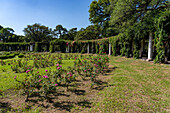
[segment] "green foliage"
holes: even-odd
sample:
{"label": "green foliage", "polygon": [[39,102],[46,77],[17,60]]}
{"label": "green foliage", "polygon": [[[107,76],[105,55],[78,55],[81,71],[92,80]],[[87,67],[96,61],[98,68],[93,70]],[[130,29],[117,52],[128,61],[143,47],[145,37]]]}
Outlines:
{"label": "green foliage", "polygon": [[64,53],[66,50],[67,44],[67,40],[56,39],[50,42],[50,52],[54,52],[55,51],[55,47],[56,45],[56,49],[59,51],[60,51]]}
{"label": "green foliage", "polygon": [[96,30],[100,33],[98,34],[104,37],[112,36],[115,35],[115,31],[114,30],[116,29],[113,29],[113,26],[109,26],[109,22],[112,10],[110,8],[109,10],[110,4],[110,0],[100,0],[96,1],[92,1],[92,3],[90,5],[89,14],[90,12],[89,18],[90,22],[94,24],[96,28]]}
{"label": "green foliage", "polygon": [[18,55],[19,58],[23,58],[24,57],[24,53],[23,55],[22,53]]}
{"label": "green foliage", "polygon": [[64,35],[68,32],[66,28],[65,28],[61,25],[57,25],[55,29],[53,31],[53,35],[57,37],[58,38],[64,39],[61,37],[66,36]]}
{"label": "green foliage", "polygon": [[50,53],[53,53],[54,51],[54,46],[51,42],[50,44],[50,48],[49,49]]}
{"label": "green foliage", "polygon": [[99,52],[99,46],[97,42],[96,44],[96,54],[100,53]]}
{"label": "green foliage", "polygon": [[17,55],[16,54],[11,52],[4,52],[0,55],[0,59],[4,59],[13,58]]}
{"label": "green foliage", "polygon": [[12,37],[14,34],[13,35],[14,30],[11,28],[5,28],[1,27],[0,30],[0,40],[4,41],[2,42],[7,42],[11,36]]}
{"label": "green foliage", "polygon": [[50,29],[47,27],[43,25],[38,24],[34,24],[32,25],[28,25],[27,28],[24,29],[25,36],[26,40],[33,42],[49,42],[52,38],[52,33],[51,29]]}
{"label": "green foliage", "polygon": [[76,35],[75,40],[89,40],[98,39],[99,37],[99,35],[95,27],[96,26],[91,26],[93,25],[89,26],[85,29],[78,31]]}
{"label": "green foliage", "polygon": [[116,37],[110,38],[110,41],[109,41],[111,44],[112,50],[112,54],[113,56],[117,56],[118,55],[117,50],[118,52],[118,41],[119,39],[117,35]]}
{"label": "green foliage", "polygon": [[[56,87],[59,87],[66,86],[68,91],[68,89],[71,83],[73,84],[77,77],[80,76],[83,78],[90,77],[91,79],[91,89],[95,83],[96,85],[96,79],[99,74],[104,74],[105,70],[109,69],[108,68],[109,59],[108,56],[102,55],[103,56],[96,55],[98,56],[89,56],[85,55],[77,56],[79,55],[70,54],[65,56],[64,59],[74,59],[74,67],[68,67],[67,70],[61,68],[63,66],[58,63],[58,59],[61,59],[61,63],[63,58],[63,54],[52,54],[46,53],[48,54],[41,54],[38,53],[34,54],[29,54],[26,58],[26,59],[13,60],[12,66],[11,64],[11,69],[17,73],[27,72],[26,73],[22,75],[23,79],[18,79],[18,75],[13,78],[16,80],[18,89],[22,89],[24,90],[24,94],[27,95],[25,101],[28,101],[30,97],[34,94],[39,94],[39,96],[42,96],[50,102],[51,102],[51,97],[50,99],[51,94],[57,94]],[[33,69],[38,68],[44,68],[53,66],[56,65],[55,69],[51,70],[52,69],[46,69],[40,73],[38,70],[38,72],[33,70]],[[34,59],[34,63],[33,66],[24,68],[26,67],[23,66],[28,66],[28,59],[30,60]],[[21,71],[21,70],[23,68],[27,70]]]}
{"label": "green foliage", "polygon": [[34,52],[40,52],[40,51],[39,47],[40,49],[38,41],[36,44],[35,42],[35,47]]}
{"label": "green foliage", "polygon": [[111,8],[112,12],[110,20],[110,24],[113,25],[118,24],[120,28],[126,28],[130,25],[132,25],[136,23],[136,22],[143,21],[143,20],[148,14],[148,13],[165,8],[166,7],[160,7],[168,0],[149,0],[151,1],[145,0],[137,0],[139,1],[133,0],[126,0],[126,2],[123,0],[111,0],[114,2],[111,2]]}
{"label": "green foliage", "polygon": [[82,43],[81,46],[82,50],[81,48],[81,54],[85,53],[86,48],[86,44],[84,43]]}
{"label": "green foliage", "polygon": [[165,50],[168,49],[169,46],[168,46],[170,42],[170,38],[167,36],[170,36],[169,30],[168,30],[170,26],[170,11],[166,11],[166,12],[161,13],[161,15],[156,21],[156,27],[155,38],[154,42],[155,40],[155,44],[157,52],[157,53],[156,57],[154,61],[156,63],[164,63],[165,59]]}

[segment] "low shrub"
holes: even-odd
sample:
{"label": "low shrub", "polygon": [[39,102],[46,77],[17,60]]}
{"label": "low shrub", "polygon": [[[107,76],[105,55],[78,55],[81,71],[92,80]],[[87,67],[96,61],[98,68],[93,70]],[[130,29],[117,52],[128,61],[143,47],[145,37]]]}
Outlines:
{"label": "low shrub", "polygon": [[17,52],[14,52],[15,55],[19,55],[21,53]]}
{"label": "low shrub", "polygon": [[4,52],[4,55],[10,55],[10,52]]}
{"label": "low shrub", "polygon": [[18,56],[19,58],[23,58],[24,56],[24,54],[19,54]]}
{"label": "low shrub", "polygon": [[4,59],[13,58],[15,57],[15,54],[11,54],[7,55],[2,55],[1,54],[0,59]]}
{"label": "low shrub", "polygon": [[14,58],[15,56],[15,54],[11,54],[6,56],[8,57],[6,58]]}

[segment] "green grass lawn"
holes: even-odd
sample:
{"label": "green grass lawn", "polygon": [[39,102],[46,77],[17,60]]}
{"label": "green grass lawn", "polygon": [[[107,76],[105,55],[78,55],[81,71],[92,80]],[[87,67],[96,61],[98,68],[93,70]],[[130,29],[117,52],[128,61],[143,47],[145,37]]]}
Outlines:
{"label": "green grass lawn", "polygon": [[140,60],[137,60],[129,58],[130,59],[119,57],[111,57],[110,63],[115,67],[115,70],[112,72],[111,76],[112,76],[110,80],[109,81],[110,87],[106,88],[102,91],[98,93],[97,101],[98,99],[99,101],[94,103],[94,105],[91,109],[91,111],[96,112],[104,112],[102,113],[111,112],[109,113],[116,112],[170,112],[170,66],[166,65],[153,64],[151,63]]}
{"label": "green grass lawn", "polygon": [[[16,85],[16,80],[15,82],[14,78],[16,75],[18,79],[22,79],[22,76],[27,74],[25,73],[16,73],[11,70],[11,65],[3,65],[5,66],[0,65],[0,90],[3,91],[10,89],[14,89]],[[72,66],[74,65],[73,62],[75,60],[63,60],[61,66],[62,64],[63,69],[67,69],[68,66]],[[39,71],[41,73],[45,72],[46,69],[50,69],[53,70],[57,67],[55,66],[51,67],[44,68],[36,69],[35,70],[35,71]],[[33,62],[33,61],[29,61],[31,65]],[[10,60],[11,59],[7,59],[6,61]],[[19,58],[14,58],[17,59]]]}
{"label": "green grass lawn", "polygon": [[[161,65],[148,62],[140,60],[136,60],[131,58],[115,57],[110,56],[110,65],[115,68],[104,77],[106,82],[108,87],[98,91],[96,90],[92,90],[86,91],[85,95],[79,96],[74,99],[69,91],[70,96],[68,101],[69,105],[67,106],[62,105],[71,112],[101,112],[105,113],[124,112],[128,112],[132,113],[133,112],[137,113],[142,112],[170,112],[170,66],[162,64]],[[15,75],[22,76],[22,74],[17,74],[12,72],[9,66],[0,66],[0,89],[4,91],[15,87],[15,82],[13,78]],[[77,99],[89,100],[84,102],[83,110],[82,111],[76,110],[80,108],[75,105],[75,104],[70,102]],[[62,65],[65,69],[69,66],[73,66],[73,61],[69,60],[64,60]],[[44,69],[40,69],[36,71],[44,71]],[[41,111],[41,107],[36,110]],[[3,69],[7,70],[4,72],[1,70]],[[84,106],[88,103],[88,107]],[[56,67],[52,67],[53,70]],[[31,111],[34,112],[34,110]],[[50,68],[45,68],[48,69]]]}

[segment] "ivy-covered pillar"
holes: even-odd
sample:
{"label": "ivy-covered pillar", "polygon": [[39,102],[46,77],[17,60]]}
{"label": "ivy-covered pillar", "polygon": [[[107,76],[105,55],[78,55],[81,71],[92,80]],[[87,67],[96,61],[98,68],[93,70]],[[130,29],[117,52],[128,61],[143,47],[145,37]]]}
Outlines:
{"label": "ivy-covered pillar", "polygon": [[111,55],[111,43],[109,43],[109,55]]}
{"label": "ivy-covered pillar", "polygon": [[152,45],[153,47],[152,41],[153,37],[152,33],[149,33],[149,38],[148,51],[148,57],[147,61],[148,61],[152,60],[153,53],[153,49]]}
{"label": "ivy-covered pillar", "polygon": [[142,58],[142,54],[144,50],[144,38],[141,42],[141,46],[140,50],[139,57]]}
{"label": "ivy-covered pillar", "polygon": [[68,54],[69,52],[69,43],[68,45]]}
{"label": "ivy-covered pillar", "polygon": [[169,46],[168,44],[167,49],[165,52],[165,63],[167,63],[169,58],[170,58],[170,44]]}
{"label": "ivy-covered pillar", "polygon": [[9,46],[9,51],[11,51],[11,46]]}
{"label": "ivy-covered pillar", "polygon": [[33,51],[33,45],[31,43],[30,47],[30,51]]}
{"label": "ivy-covered pillar", "polygon": [[30,51],[30,46],[27,46],[27,50]]}
{"label": "ivy-covered pillar", "polygon": [[89,55],[89,44],[88,42],[87,48],[87,52]]}

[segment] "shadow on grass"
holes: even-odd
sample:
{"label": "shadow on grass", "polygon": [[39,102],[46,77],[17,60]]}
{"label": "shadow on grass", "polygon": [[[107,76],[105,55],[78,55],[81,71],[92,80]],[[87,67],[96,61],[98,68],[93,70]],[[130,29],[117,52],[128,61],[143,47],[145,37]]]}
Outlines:
{"label": "shadow on grass", "polygon": [[108,76],[111,75],[111,71],[112,72],[119,67],[112,67],[107,70],[105,70],[104,74],[105,72],[104,76]]}
{"label": "shadow on grass", "polygon": [[91,105],[92,103],[86,100],[85,101],[81,101],[77,103],[77,105],[82,106],[84,109],[84,107],[87,108],[91,108]]}
{"label": "shadow on grass", "polygon": [[75,106],[73,105],[78,105],[80,107],[87,108],[91,108],[91,105],[92,103],[86,100],[78,102],[74,103],[76,102],[65,102],[67,101],[57,102],[53,103],[53,105],[54,107],[59,109],[60,110],[65,110],[69,112],[71,111],[71,109]]}
{"label": "shadow on grass", "polygon": [[12,109],[10,106],[10,104],[6,102],[0,102],[0,112],[2,113],[6,113]]}
{"label": "shadow on grass", "polygon": [[59,108],[59,110],[65,110],[70,112],[71,110],[74,106],[72,105],[75,104],[71,102],[67,102],[61,101],[63,102],[57,102],[53,103],[53,105],[55,108]]}
{"label": "shadow on grass", "polygon": [[95,84],[98,85],[92,89],[98,90],[102,90],[106,87],[108,87],[108,82],[104,82],[101,80],[96,80]]}
{"label": "shadow on grass", "polygon": [[71,92],[76,94],[77,95],[85,95],[86,91],[85,90],[81,90],[73,89],[75,90],[70,90]]}

